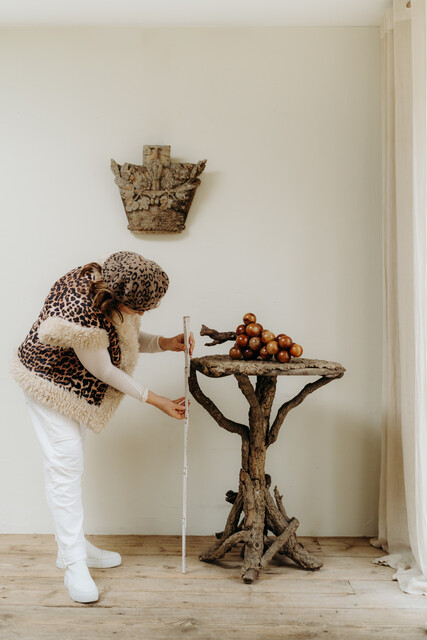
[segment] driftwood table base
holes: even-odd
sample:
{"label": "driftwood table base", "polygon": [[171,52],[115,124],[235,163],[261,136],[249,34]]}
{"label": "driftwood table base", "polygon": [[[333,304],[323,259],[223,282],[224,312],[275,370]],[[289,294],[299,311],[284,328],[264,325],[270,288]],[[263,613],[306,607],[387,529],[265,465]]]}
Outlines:
{"label": "driftwood table base", "polygon": [[[265,472],[265,463],[267,448],[276,441],[283,422],[289,411],[300,404],[309,394],[334,379],[342,377],[345,370],[340,364],[316,360],[299,359],[286,364],[262,361],[233,361],[227,356],[208,356],[191,360],[190,390],[195,399],[202,405],[222,428],[240,435],[242,439],[242,460],[238,492],[228,491],[226,498],[232,505],[223,533],[217,534],[217,541],[209,550],[200,556],[201,561],[212,562],[221,558],[235,546],[241,543],[243,560],[242,578],[245,583],[252,583],[277,553],[285,555],[304,570],[316,570],[322,566],[322,562],[304,549],[295,534],[299,524],[298,519],[288,517],[278,489],[274,488],[274,499],[270,491],[271,479]],[[241,390],[249,404],[249,426],[234,422],[225,417],[215,404],[201,391],[197,378],[197,371],[211,377],[234,375]],[[279,375],[320,375],[318,379],[305,385],[299,394],[281,406],[274,420],[270,424],[270,415]],[[250,375],[257,375],[255,389],[249,378]]]}
{"label": "driftwood table base", "polygon": [[[282,502],[282,498],[276,486],[274,491],[275,499],[274,501],[269,490],[270,477],[266,475],[266,481],[263,486],[257,479],[253,480],[243,468],[240,473],[239,493],[228,492],[227,501],[233,502],[233,506],[228,517],[225,530],[221,534],[217,534],[218,541],[206,552],[199,557],[203,562],[212,562],[222,557],[236,545],[242,543],[243,566],[242,578],[245,583],[251,583],[258,577],[260,570],[266,567],[276,554],[286,555],[302,568],[308,570],[316,570],[322,566],[322,562],[313,555],[308,553],[298,541],[295,534],[299,523],[297,519],[288,517]],[[269,531],[275,534],[274,538],[268,536]]]}

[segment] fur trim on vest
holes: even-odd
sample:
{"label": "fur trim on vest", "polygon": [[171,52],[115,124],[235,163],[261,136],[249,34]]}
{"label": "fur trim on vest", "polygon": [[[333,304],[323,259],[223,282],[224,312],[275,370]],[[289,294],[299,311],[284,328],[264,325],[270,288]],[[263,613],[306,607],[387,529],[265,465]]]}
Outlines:
{"label": "fur trim on vest", "polygon": [[90,275],[79,278],[79,269],[75,269],[55,283],[38,318],[14,358],[12,365],[12,374],[23,389],[41,403],[84,424],[96,433],[102,431],[120,403],[124,394],[93,377],[81,364],[74,352],[73,347],[108,348],[113,364],[131,376],[136,366],[139,350],[138,337],[140,320],[139,316],[124,314],[123,323],[113,324],[94,306],[88,291]]}
{"label": "fur trim on vest", "polygon": [[108,333],[103,329],[95,327],[82,327],[59,317],[52,316],[41,322],[38,331],[38,337],[41,343],[64,348],[74,347],[93,348],[108,348],[109,344],[109,340]]}

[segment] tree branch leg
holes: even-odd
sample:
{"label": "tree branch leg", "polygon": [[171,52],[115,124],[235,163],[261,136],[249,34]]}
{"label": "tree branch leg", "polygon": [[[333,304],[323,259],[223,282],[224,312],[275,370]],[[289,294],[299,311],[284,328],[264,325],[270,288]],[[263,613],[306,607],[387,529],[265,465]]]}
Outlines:
{"label": "tree branch leg", "polygon": [[248,537],[245,547],[242,575],[243,581],[248,584],[253,582],[258,576],[261,568],[261,560],[264,549],[265,504],[264,492],[264,488],[258,479],[251,479],[248,473],[242,470],[243,481],[246,495],[245,494],[244,510],[247,515],[245,525],[248,530]]}
{"label": "tree branch leg", "polygon": [[299,521],[293,517],[285,529],[272,543],[268,550],[263,554],[261,561],[261,568],[265,568],[267,565],[279,551],[285,545],[292,534],[294,534],[299,525]]}
{"label": "tree branch leg", "polygon": [[236,545],[241,542],[247,542],[249,535],[248,531],[243,530],[235,533],[228,537],[218,546],[214,549],[213,547],[199,558],[205,562],[212,562],[221,558],[228,552]]}
{"label": "tree branch leg", "polygon": [[220,426],[226,430],[234,433],[238,433],[242,438],[244,440],[249,438],[249,431],[247,426],[235,422],[225,417],[212,400],[203,393],[198,383],[196,370],[192,367],[190,370],[189,383],[189,389],[193,396],[207,411],[216,422]]}
{"label": "tree branch leg", "polygon": [[[292,533],[286,543],[280,548],[279,553],[288,557],[304,570],[316,570],[323,566],[323,562],[315,556],[306,551],[301,543],[298,542],[295,533]],[[265,491],[266,515],[266,520],[268,528],[278,537],[286,528],[291,521],[281,513],[275,503],[268,490]]]}
{"label": "tree branch leg", "polygon": [[286,520],[288,523],[290,519],[288,516],[282,501],[283,496],[279,493],[277,486],[275,486],[274,490],[274,494],[277,506],[280,512]]}
{"label": "tree branch leg", "polygon": [[258,376],[256,386],[255,392],[262,411],[264,415],[264,419],[269,423],[272,405],[274,400],[277,383],[277,376]]}
{"label": "tree branch leg", "polygon": [[232,534],[235,533],[238,526],[239,519],[243,508],[243,495],[239,486],[239,491],[235,498],[231,509],[228,516],[225,528],[218,540],[209,550],[199,556],[200,561],[211,562],[216,558],[217,551]]}
{"label": "tree branch leg", "polygon": [[307,384],[303,388],[296,396],[282,405],[278,411],[275,419],[267,435],[267,446],[269,446],[276,441],[283,422],[290,410],[301,404],[306,397],[310,394],[338,377],[342,377],[339,374],[334,376],[323,376],[315,381]]}

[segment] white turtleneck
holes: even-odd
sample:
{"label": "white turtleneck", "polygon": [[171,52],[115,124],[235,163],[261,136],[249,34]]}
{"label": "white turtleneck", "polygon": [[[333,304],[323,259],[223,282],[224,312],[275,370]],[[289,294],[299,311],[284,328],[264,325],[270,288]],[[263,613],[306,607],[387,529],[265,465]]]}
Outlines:
{"label": "white turtleneck", "polygon": [[[148,387],[146,387],[129,375],[112,364],[109,352],[107,348],[92,349],[86,348],[74,348],[75,353],[82,364],[90,373],[103,382],[130,396],[135,398],[140,401],[146,402],[148,394]],[[159,336],[141,332],[139,334],[139,352],[152,353],[163,351],[159,344]]]}

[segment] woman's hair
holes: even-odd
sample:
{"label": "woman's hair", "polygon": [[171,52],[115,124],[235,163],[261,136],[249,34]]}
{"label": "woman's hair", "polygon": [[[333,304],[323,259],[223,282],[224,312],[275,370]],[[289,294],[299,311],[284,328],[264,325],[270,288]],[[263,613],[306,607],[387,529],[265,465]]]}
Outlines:
{"label": "woman's hair", "polygon": [[102,277],[101,266],[94,261],[83,266],[80,270],[79,277],[83,277],[90,272],[95,273],[95,279],[91,280],[89,287],[89,292],[93,299],[95,305],[111,322],[117,322],[117,316],[121,323],[123,320],[123,315],[119,308],[120,304],[120,301],[113,297],[112,293],[107,287]]}

